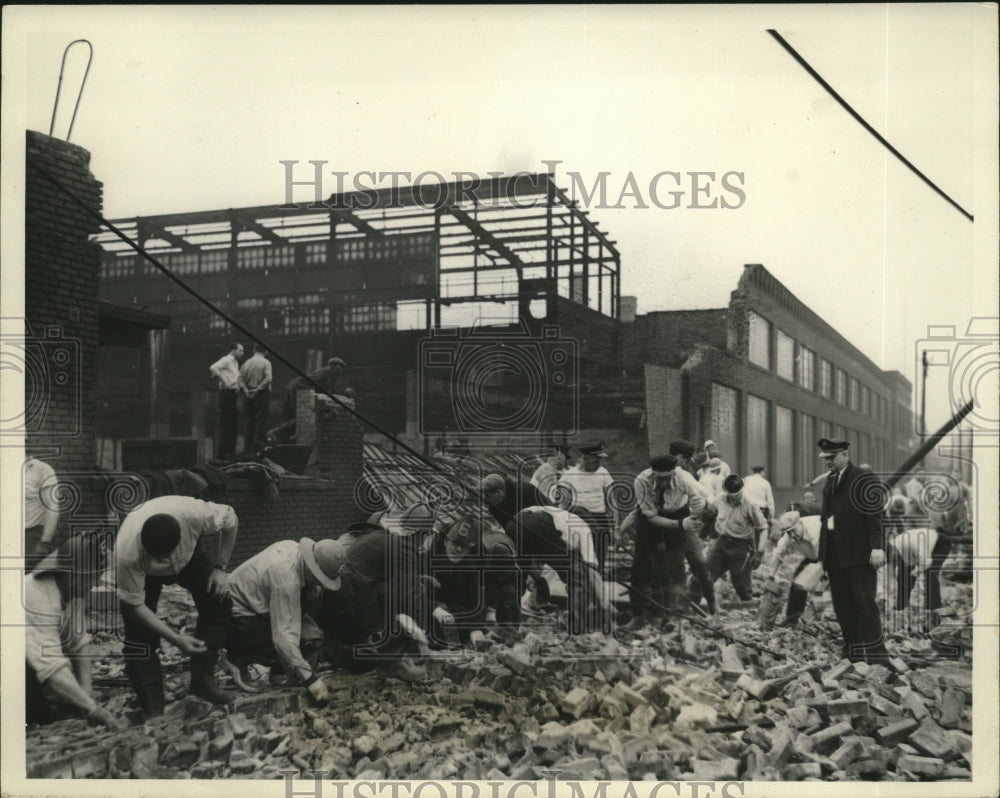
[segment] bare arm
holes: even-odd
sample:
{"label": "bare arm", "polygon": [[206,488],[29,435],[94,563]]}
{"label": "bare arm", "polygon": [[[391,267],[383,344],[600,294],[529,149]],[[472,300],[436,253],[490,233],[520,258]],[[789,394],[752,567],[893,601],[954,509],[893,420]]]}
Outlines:
{"label": "bare arm", "polygon": [[217,556],[217,563],[224,568],[227,568],[230,561],[237,537],[238,531],[238,520],[233,511],[232,525],[225,528],[220,532],[219,539],[219,546]]}
{"label": "bare arm", "polygon": [[158,618],[145,604],[132,605],[121,603],[122,615],[130,621],[142,626],[158,635],[174,645],[186,654],[200,653],[206,650],[203,642],[195,638],[175,632],[172,628]]}
{"label": "bare arm", "polygon": [[47,480],[46,484],[42,486],[39,492],[39,498],[43,508],[43,528],[40,542],[51,542],[54,538],[59,521],[58,502],[56,495],[56,484],[54,480]]}

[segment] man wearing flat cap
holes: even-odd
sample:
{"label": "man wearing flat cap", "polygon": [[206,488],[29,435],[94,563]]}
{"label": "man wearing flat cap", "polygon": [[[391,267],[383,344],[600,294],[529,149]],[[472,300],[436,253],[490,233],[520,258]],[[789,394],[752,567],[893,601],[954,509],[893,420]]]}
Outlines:
{"label": "man wearing flat cap", "polygon": [[[649,466],[634,479],[637,506],[636,521],[636,537],[630,598],[635,625],[640,625],[650,619],[664,614],[664,609],[679,610],[684,604],[685,580],[684,562],[687,545],[687,530],[699,531],[703,511],[715,509],[715,499],[698,484],[688,472],[677,468],[677,458],[668,454],[651,458]],[[714,597],[710,600],[714,610]]]}
{"label": "man wearing flat cap", "polygon": [[322,703],[328,696],[326,686],[303,655],[300,645],[303,616],[303,602],[314,589],[337,591],[341,585],[339,573],[353,538],[349,536],[317,541],[310,539],[278,541],[241,564],[230,576],[233,616],[226,640],[227,662],[225,666],[238,686],[245,689],[246,667],[253,663],[270,665],[272,676],[286,674],[304,685],[315,700]]}
{"label": "man wearing flat cap", "polygon": [[[414,645],[427,645],[427,637],[413,619],[423,616],[425,583],[421,578],[425,562],[424,544],[430,542],[435,520],[434,510],[425,503],[419,502],[384,514],[365,524],[353,525],[347,529],[357,535],[357,541],[348,549],[340,575],[341,588],[336,591],[324,590],[322,605],[317,620],[325,638],[327,654],[332,660],[345,657],[347,666],[356,668],[377,664],[384,675],[411,681],[422,681],[427,671],[413,664],[407,655]],[[359,646],[370,646],[374,640],[378,642],[378,651],[368,648],[364,657]]]}
{"label": "man wearing flat cap", "polygon": [[[746,601],[752,599],[752,570],[759,561],[760,545],[767,532],[767,523],[758,507],[749,501],[743,493],[744,481],[739,475],[731,474],[723,482],[723,493],[718,505],[716,527],[719,537],[714,540],[707,558],[711,578],[713,582],[728,572],[735,590],[741,600]],[[696,603],[699,599],[697,582],[691,582],[691,597]]]}
{"label": "man wearing flat cap", "polygon": [[848,441],[823,439],[818,442],[821,457],[829,468],[829,475],[823,490],[821,516],[820,558],[828,574],[833,607],[843,635],[843,655],[853,661],[866,661],[870,664],[887,664],[888,658],[876,597],[877,572],[885,563],[881,510],[885,503],[884,485],[871,473],[862,471],[850,461]]}

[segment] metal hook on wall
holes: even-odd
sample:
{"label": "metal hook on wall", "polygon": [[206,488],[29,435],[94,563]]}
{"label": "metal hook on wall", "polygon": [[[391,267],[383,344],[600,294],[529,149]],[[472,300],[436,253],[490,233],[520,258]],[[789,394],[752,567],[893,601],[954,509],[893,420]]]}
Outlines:
{"label": "metal hook on wall", "polygon": [[90,42],[85,39],[79,39],[73,41],[68,44],[64,51],[61,64],[56,94],[50,126],[49,135],[51,136],[54,128],[54,124],[59,102],[66,58],[69,51],[75,44],[82,43],[88,45],[89,53],[86,69],[83,77],[67,135],[65,140],[69,142],[78,109],[93,57],[93,48]]}

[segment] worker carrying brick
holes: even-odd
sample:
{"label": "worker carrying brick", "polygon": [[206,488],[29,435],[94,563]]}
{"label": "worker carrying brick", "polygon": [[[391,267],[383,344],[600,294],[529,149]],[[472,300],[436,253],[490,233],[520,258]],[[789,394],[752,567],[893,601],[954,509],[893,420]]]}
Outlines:
{"label": "worker carrying brick", "polygon": [[64,717],[67,711],[82,714],[91,722],[116,730],[120,724],[110,712],[95,701],[91,691],[91,655],[89,649],[91,637],[87,632],[87,596],[108,567],[113,542],[109,534],[101,531],[88,531],[72,536],[40,561],[31,574],[25,578],[23,601],[25,612],[25,719],[27,723],[46,723]]}
{"label": "worker carrying brick", "polygon": [[795,626],[801,617],[807,604],[809,593],[818,587],[822,577],[822,566],[819,560],[820,518],[819,514],[802,517],[798,511],[792,510],[784,513],[777,519],[777,529],[781,537],[769,556],[765,572],[769,581],[774,581],[781,566],[788,557],[800,554],[802,558],[794,570],[786,607],[784,626]]}
{"label": "worker carrying brick", "polygon": [[[752,598],[752,571],[760,562],[760,550],[768,530],[768,525],[759,508],[743,495],[744,481],[739,475],[731,474],[723,481],[723,495],[718,507],[716,526],[719,537],[713,541],[707,558],[711,577],[713,582],[721,577],[728,571],[735,590],[740,599],[746,601]],[[700,597],[698,593],[700,585],[692,580],[690,598],[696,603]]]}
{"label": "worker carrying brick", "polygon": [[256,693],[256,687],[248,682],[248,665],[259,664],[271,667],[271,684],[284,682],[283,675],[304,686],[317,702],[326,701],[328,690],[302,652],[300,642],[303,619],[303,604],[322,600],[322,591],[337,591],[341,588],[340,572],[353,539],[348,535],[340,538],[315,541],[306,537],[297,542],[290,540],[276,542],[244,562],[232,572],[229,579],[233,615],[225,643],[226,653],[223,664],[239,688]]}
{"label": "worker carrying brick", "polygon": [[702,529],[702,513],[715,509],[715,499],[685,470],[678,467],[677,457],[668,454],[651,458],[648,468],[635,477],[634,486],[637,506],[636,519],[636,538],[629,600],[634,614],[628,628],[634,628],[664,615],[667,610],[677,611],[683,609],[685,589],[685,563],[689,529],[696,534]]}
{"label": "worker carrying brick", "polygon": [[[143,715],[148,719],[163,714],[165,701],[163,675],[157,650],[162,637],[191,657],[190,693],[218,704],[229,703],[236,695],[217,686],[214,673],[219,651],[223,646],[230,617],[229,577],[226,571],[237,536],[238,519],[232,507],[180,496],[163,496],[145,502],[126,516],[118,532],[115,546],[118,595],[125,631],[123,651],[126,672],[136,692]],[[176,632],[155,614],[163,585],[176,583],[190,592],[197,609],[198,618],[194,636]],[[216,533],[219,540],[216,553],[210,552],[205,538]]]}
{"label": "worker carrying brick", "polygon": [[462,643],[467,643],[472,631],[483,628],[493,616],[500,626],[520,624],[519,579],[515,543],[485,511],[478,517],[474,514],[457,520],[435,535],[430,562],[430,575],[434,580],[432,620],[428,625],[433,643],[444,644],[454,631]]}

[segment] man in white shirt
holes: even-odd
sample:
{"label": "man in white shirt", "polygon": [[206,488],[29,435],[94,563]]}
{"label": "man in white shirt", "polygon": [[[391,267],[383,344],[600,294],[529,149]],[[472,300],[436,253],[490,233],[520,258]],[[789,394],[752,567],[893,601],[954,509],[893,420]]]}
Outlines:
{"label": "man in white shirt", "polygon": [[63,709],[69,708],[85,715],[88,720],[115,730],[120,725],[110,712],[96,703],[91,692],[91,656],[89,650],[91,637],[86,631],[86,596],[99,580],[107,566],[112,543],[107,533],[96,531],[74,535],[40,562],[24,582],[26,688],[25,697],[25,720],[30,723],[44,723],[61,718]]}
{"label": "man in white shirt", "polygon": [[744,479],[744,496],[759,508],[767,521],[771,521],[775,512],[775,504],[771,483],[766,479],[764,465],[752,466],[752,474]]}
{"label": "man in white shirt", "polygon": [[822,567],[819,562],[820,519],[819,514],[803,517],[796,511],[792,510],[784,513],[777,519],[777,529],[783,535],[770,554],[767,575],[769,580],[774,580],[779,568],[786,557],[797,554],[803,556],[793,574],[787,604],[784,625],[795,626],[806,608],[809,592],[808,587],[798,583],[797,578],[810,566],[814,566],[821,571]]}
{"label": "man in white shirt", "polygon": [[701,527],[701,513],[715,508],[715,500],[688,472],[678,468],[677,458],[669,454],[651,458],[649,467],[635,477],[634,484],[637,505],[636,522],[636,542],[634,554],[630,600],[634,615],[634,624],[638,625],[663,614],[665,610],[680,610],[684,604],[685,582],[685,556],[687,545],[687,530],[699,531]]}
{"label": "man in white shirt", "polygon": [[[272,676],[285,673],[303,684],[316,701],[322,702],[329,696],[326,687],[303,655],[300,646],[303,617],[303,595],[312,590],[338,591],[341,586],[340,571],[354,537],[347,535],[339,539],[315,541],[307,537],[297,541],[278,541],[243,563],[229,576],[233,617],[226,641],[227,658],[233,667],[228,669],[240,687],[246,665],[257,663],[271,666]],[[317,593],[313,601],[321,601],[321,593]]]}
{"label": "man in white shirt", "polygon": [[237,435],[237,399],[242,385],[239,360],[243,356],[244,350],[242,344],[234,342],[230,347],[229,352],[210,366],[210,373],[217,380],[219,423],[219,442],[217,457],[222,458],[231,456],[235,451]]}
{"label": "man in white shirt", "polygon": [[535,470],[530,480],[530,484],[537,489],[539,496],[548,503],[556,500],[555,488],[567,464],[569,451],[565,446],[557,445],[554,452]]}
{"label": "man in white shirt", "polygon": [[[751,576],[761,539],[766,535],[767,525],[758,508],[747,500],[743,493],[743,479],[732,473],[723,482],[723,498],[718,504],[716,527],[719,536],[713,543],[707,558],[712,580],[717,580],[728,571],[737,594],[741,600],[746,601],[752,598]],[[693,582],[691,586],[691,596],[697,600],[697,584]]]}
{"label": "man in white shirt", "polygon": [[[180,496],[164,496],[144,502],[125,518],[118,532],[115,547],[118,597],[124,624],[125,637],[123,650],[126,672],[137,694],[141,710],[147,719],[163,714],[165,700],[163,677],[157,650],[162,637],[191,657],[191,693],[218,704],[228,703],[236,696],[219,688],[215,681],[214,671],[219,650],[223,645],[230,616],[229,586],[226,570],[237,537],[238,521],[232,507]],[[196,637],[177,632],[157,617],[156,610],[163,584],[178,584],[190,592],[198,611]],[[218,534],[218,549],[215,555],[208,551],[204,538]]]}
{"label": "man in white shirt", "polygon": [[721,458],[716,443],[712,440],[705,440],[703,451],[695,464],[699,469],[699,477],[703,469],[709,467],[709,462],[717,459],[722,480],[731,474],[730,466]]}
{"label": "man in white shirt", "polygon": [[30,572],[41,559],[56,549],[55,537],[59,520],[58,480],[52,467],[46,463],[30,456],[25,463],[23,472],[24,484],[24,551],[26,572]]}
{"label": "man in white shirt", "polygon": [[570,498],[570,511],[579,516],[589,525],[593,534],[595,547],[602,570],[610,540],[612,523],[608,508],[608,493],[614,481],[609,471],[601,464],[608,456],[604,443],[600,443],[580,447],[581,457],[580,463],[564,472],[559,482],[559,488],[567,488]]}
{"label": "man in white shirt", "polygon": [[949,536],[934,528],[911,528],[903,531],[888,541],[887,563],[896,576],[895,608],[901,610],[909,606],[910,595],[920,573],[925,574],[925,610],[936,611],[942,607],[939,575],[950,552],[951,544]]}
{"label": "man in white shirt", "polygon": [[268,426],[268,415],[272,378],[272,366],[266,355],[266,350],[261,344],[255,344],[253,355],[244,362],[240,369],[240,376],[245,397],[247,430],[244,450],[248,455],[256,452],[258,447],[264,443]]}

